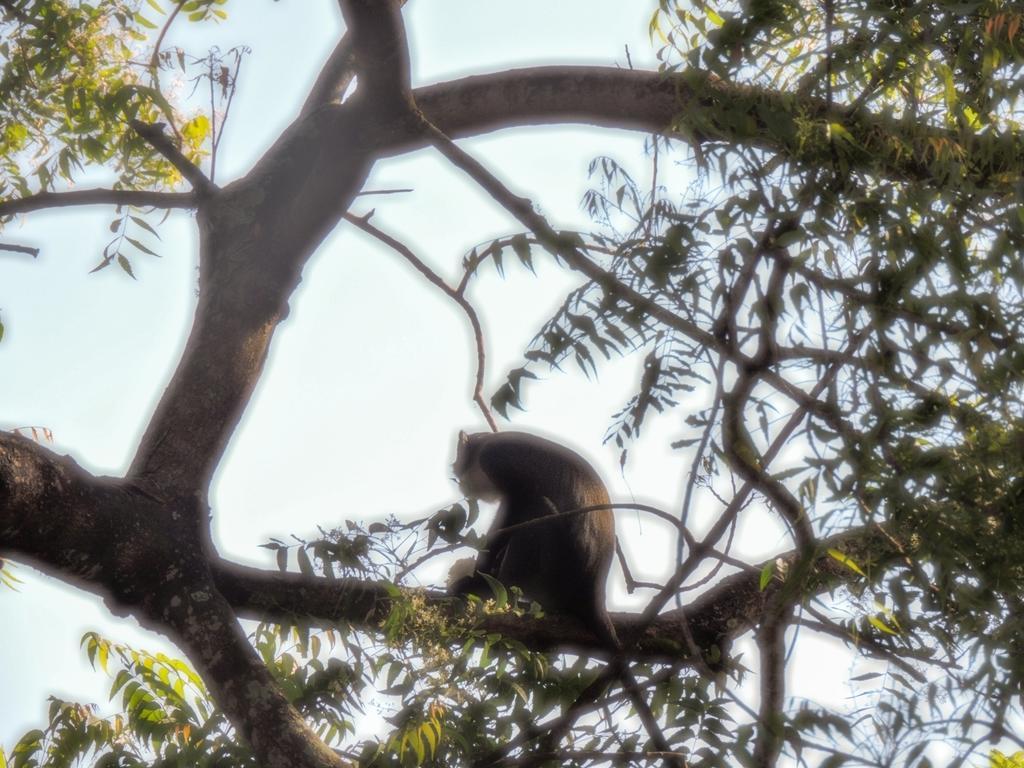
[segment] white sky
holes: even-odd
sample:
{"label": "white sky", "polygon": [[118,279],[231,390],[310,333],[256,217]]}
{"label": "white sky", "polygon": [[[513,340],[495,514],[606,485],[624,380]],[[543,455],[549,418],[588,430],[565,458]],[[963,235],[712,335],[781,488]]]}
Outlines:
{"label": "white sky", "polygon": [[[256,547],[270,536],[307,535],[348,518],[417,517],[458,498],[448,474],[457,429],[483,427],[470,399],[474,358],[465,317],[399,259],[357,232],[340,227],[308,264],[289,317],[277,333],[266,372],[215,479],[212,500],[217,544],[229,557],[274,569],[272,554]],[[181,350],[194,307],[196,238],[192,215],[173,213],[161,229],[163,258],[134,257],[137,283],[113,266],[95,275],[86,274],[100,259],[112,209],[34,213],[5,229],[3,241],[40,246],[39,260],[0,254],[0,314],[8,332],[0,345],[0,429],[39,424],[53,430],[57,449],[96,473],[122,474]],[[417,84],[538,63],[624,64],[627,44],[635,66],[654,66],[646,27],[655,4],[649,0],[412,0],[406,14]],[[19,565],[20,591],[0,590],[0,744],[9,748],[24,730],[44,724],[47,694],[104,703],[110,680],[89,668],[78,641],[86,630],[150,649],[167,649],[165,640],[107,612],[101,602]],[[341,30],[334,0],[229,3],[229,21],[217,27],[180,24],[168,40],[201,55],[208,44],[252,46],[218,161],[218,183],[243,174],[295,113]],[[689,457],[667,449],[681,433],[685,408],[653,425],[622,476],[614,447],[600,445],[611,416],[634,390],[638,358],[605,365],[598,382],[559,373],[527,386],[527,412],[513,415],[515,427],[542,430],[578,448],[599,467],[614,496],[677,510]],[[442,273],[455,277],[462,255],[473,245],[520,228],[428,150],[378,164],[367,188],[413,187],[413,194],[357,200],[355,213],[377,208],[374,224],[400,237]],[[501,132],[462,144],[520,193],[530,196],[557,227],[587,226],[580,204],[590,159],[610,154],[642,178],[648,173],[642,135],[569,126]],[[510,264],[504,280],[485,268],[471,292],[489,334],[489,393],[520,360],[526,343],[575,279],[538,256],[539,278]],[[620,512],[616,523],[637,577],[657,577],[673,552],[674,538],[650,519]],[[848,694],[849,658],[832,652],[827,664],[799,662],[790,692],[839,702]],[[736,551],[743,557],[764,557],[787,545],[778,524],[760,513],[740,530]],[[620,608],[629,604],[616,566],[610,584],[610,600]],[[821,659],[822,643],[801,642],[802,659]],[[686,178],[665,165],[660,173]]]}

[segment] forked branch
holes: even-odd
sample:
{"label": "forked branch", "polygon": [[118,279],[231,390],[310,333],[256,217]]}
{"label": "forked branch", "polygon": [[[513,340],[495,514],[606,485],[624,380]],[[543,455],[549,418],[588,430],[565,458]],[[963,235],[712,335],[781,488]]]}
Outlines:
{"label": "forked branch", "polygon": [[202,170],[185,156],[164,132],[162,123],[147,123],[137,120],[132,120],[131,125],[134,130],[173,165],[191,185],[197,194],[207,195],[216,190],[216,186],[202,171]]}
{"label": "forked branch", "polygon": [[500,431],[483,394],[486,354],[483,332],[476,310],[460,291],[452,288],[424,262],[416,256],[408,246],[369,223],[372,213],[359,217],[349,213],[344,214],[344,218],[358,228],[382,242],[400,255],[431,283],[437,287],[463,310],[469,320],[474,336],[477,360],[474,388],[472,397],[491,430],[495,432]]}

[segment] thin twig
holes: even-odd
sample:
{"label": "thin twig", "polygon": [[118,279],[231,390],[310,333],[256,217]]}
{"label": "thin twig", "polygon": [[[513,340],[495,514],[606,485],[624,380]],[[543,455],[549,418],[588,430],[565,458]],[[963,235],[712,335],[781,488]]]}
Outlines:
{"label": "thin twig", "polygon": [[397,188],[393,189],[371,190],[365,190],[358,192],[356,196],[392,195],[390,194],[408,193],[413,192],[414,188]]}
{"label": "thin twig", "polygon": [[[154,49],[149,64],[150,73],[153,80],[153,87],[156,92],[160,93],[159,70],[159,54],[162,43],[172,24],[187,0],[178,0],[177,4],[170,14],[162,27],[154,44]],[[172,115],[166,115],[170,123],[172,131],[179,140],[182,138],[178,128],[172,119]]]}
{"label": "thin twig", "polygon": [[215,179],[216,163],[217,132],[214,78],[214,51],[211,49],[208,59],[209,96],[210,106],[210,127],[211,143],[210,166],[210,173],[209,178],[212,183]]}
{"label": "thin twig", "polygon": [[678,528],[680,524],[679,520],[670,514],[656,507],[643,504],[627,502],[589,505],[582,507],[565,511],[558,510],[545,496],[544,500],[554,514],[528,520],[499,529],[496,533],[505,534],[522,529],[551,522],[556,518],[561,518],[590,513],[596,511],[622,509],[636,510],[646,512],[659,518]]}
{"label": "thin twig", "polygon": [[[815,611],[811,614],[817,617],[817,622],[802,618],[798,621],[800,625],[817,632],[831,636],[852,644],[860,650],[897,666],[908,675],[920,683],[924,683],[928,680],[923,674],[897,655],[893,651],[878,643],[871,638],[862,636],[857,638],[851,637],[850,633],[841,627],[836,625],[819,612]],[[810,611],[808,606],[804,606],[804,610]]]}
{"label": "thin twig", "polygon": [[475,310],[465,297],[452,288],[411,251],[406,245],[369,223],[369,218],[373,215],[372,211],[364,217],[358,217],[349,213],[342,214],[345,219],[391,248],[405,259],[430,282],[441,290],[465,312],[471,324],[475,340],[477,356],[477,368],[473,393],[473,399],[493,432],[498,432],[498,426],[483,396],[483,390],[485,374],[485,346],[482,328]]}
{"label": "thin twig", "polygon": [[618,280],[615,275],[602,268],[586,257],[577,246],[574,240],[555,231],[542,216],[535,212],[529,199],[515,195],[496,177],[474,158],[460,148],[442,132],[424,119],[420,122],[428,139],[443,156],[466,173],[496,201],[532,232],[546,249],[597,284],[610,295],[619,297],[644,310],[657,320],[707,346],[718,347],[717,339],[710,333],[689,320],[681,317],[652,299]]}
{"label": "thin twig", "polygon": [[32,256],[33,258],[37,257],[39,253],[39,249],[34,247],[18,245],[14,244],[0,243],[0,251],[6,251],[26,254]]}
{"label": "thin twig", "polygon": [[53,208],[92,205],[110,205],[159,208],[164,209],[197,207],[198,199],[194,192],[166,192],[142,190],[130,190],[96,188],[58,192],[45,191],[23,197],[0,202],[0,218],[38,210]]}

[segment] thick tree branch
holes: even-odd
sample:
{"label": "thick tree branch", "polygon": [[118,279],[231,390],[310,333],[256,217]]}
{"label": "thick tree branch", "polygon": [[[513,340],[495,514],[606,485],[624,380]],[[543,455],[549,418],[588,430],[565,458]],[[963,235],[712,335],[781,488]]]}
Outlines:
{"label": "thick tree branch", "polygon": [[198,200],[194,192],[180,193],[137,190],[122,190],[95,188],[57,192],[40,192],[26,197],[0,201],[0,218],[23,213],[52,208],[94,205],[119,205],[167,209],[176,208],[196,208]]}
{"label": "thick tree branch", "polygon": [[181,591],[190,598],[169,609],[161,619],[173,628],[175,637],[211,687],[217,701],[251,747],[259,764],[268,768],[299,766],[314,768],[341,768],[347,764],[324,744],[289,702],[263,661],[250,644],[239,626],[229,605],[214,591],[201,582]]}
{"label": "thick tree branch", "polygon": [[[704,650],[725,644],[759,624],[767,600],[783,585],[778,579],[762,590],[759,576],[766,567],[782,575],[798,561],[799,551],[794,549],[744,572],[729,575],[684,608],[662,613],[647,624],[642,614],[614,613],[612,619],[628,658],[684,660],[690,656],[681,638],[684,620],[697,646]],[[282,622],[325,623],[344,621],[370,632],[378,631],[392,604],[385,584],[351,579],[318,579],[292,573],[279,573],[219,561],[211,565],[217,588],[241,617]],[[818,594],[864,578],[828,553],[827,549],[842,551],[866,573],[902,558],[893,541],[876,526],[866,526],[819,541],[823,554],[816,557],[806,575],[805,594]],[[540,619],[500,613],[483,618],[480,627],[518,641],[537,651],[568,650],[606,656],[608,647],[570,618],[550,615]],[[442,592],[421,592],[428,602],[455,617],[463,615],[462,603]]]}
{"label": "thick tree branch", "polygon": [[411,102],[411,79],[409,55],[404,25],[401,15],[402,0],[340,0],[341,9],[352,40],[353,65],[358,75],[356,98],[376,102],[380,111],[391,109],[397,114],[401,114]]}
{"label": "thick tree branch", "polygon": [[350,35],[346,34],[339,41],[321,70],[300,111],[300,119],[323,106],[338,101],[348,88],[355,76],[353,43]]}
{"label": "thick tree branch", "polygon": [[28,438],[9,432],[0,432],[0,555],[27,562],[61,580],[104,597],[109,597],[108,582],[95,572],[96,553],[108,551],[115,520],[103,510],[117,492],[113,485],[102,481],[82,469],[69,457],[62,457]]}
{"label": "thick tree branch", "polygon": [[[322,106],[340,100],[356,75],[356,59],[353,35],[347,31],[339,41],[322,68],[301,109],[299,119],[301,119]],[[408,62],[399,60],[394,65],[408,71]],[[399,5],[404,6],[407,0],[400,0]]]}
{"label": "thick tree branch", "polygon": [[338,143],[325,140],[326,113],[317,111],[288,131],[247,178],[223,189],[205,202],[200,214],[200,296],[196,316],[183,357],[147,429],[129,474],[150,486],[204,493],[210,476],[252,392],[261,371],[275,328],[288,314],[288,299],[298,282],[302,267],[340,217],[362,186],[370,167],[367,127],[373,119],[372,104],[366,110],[345,106],[346,123],[331,122],[331,129],[349,137]]}
{"label": "thick tree branch", "polygon": [[[733,84],[693,70],[675,75],[624,69],[567,66],[527,68],[470,77],[415,89],[412,96],[428,120],[453,139],[518,126],[576,123],[673,135],[696,141],[718,140],[782,152],[811,165],[831,162],[832,148],[823,128],[828,123],[838,123],[848,131],[857,150],[843,159],[852,166],[887,177],[936,181],[931,169],[937,145],[960,157],[967,176],[988,189],[1009,191],[1024,172],[1024,143],[1013,134],[990,134],[972,137],[970,146],[963,145],[958,134],[935,127],[904,123],[885,115],[855,111],[841,105],[830,107],[824,100],[785,92]],[[397,154],[425,144],[425,138],[410,130],[380,135],[380,149],[385,154]],[[818,121],[823,129],[818,141],[799,129],[797,121]],[[729,117],[745,113],[747,121]]]}
{"label": "thick tree branch", "polygon": [[338,768],[344,763],[316,737],[293,708],[243,634],[228,603],[214,590],[203,548],[196,543],[196,498],[158,499],[125,482],[94,477],[72,462],[19,435],[0,432],[0,556],[27,562],[63,580],[103,597],[115,612],[132,614],[144,624],[167,634],[184,649],[264,766],[277,767],[299,765],[320,768]]}

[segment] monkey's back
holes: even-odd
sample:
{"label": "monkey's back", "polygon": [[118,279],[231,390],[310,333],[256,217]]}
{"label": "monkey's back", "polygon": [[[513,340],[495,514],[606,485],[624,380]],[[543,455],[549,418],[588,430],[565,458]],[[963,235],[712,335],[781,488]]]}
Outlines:
{"label": "monkey's back", "polygon": [[478,459],[480,465],[502,494],[502,514],[505,527],[540,518],[552,519],[510,533],[496,574],[503,583],[520,587],[525,595],[550,610],[574,614],[601,637],[610,633],[605,606],[605,586],[614,550],[614,518],[610,508],[557,517],[556,513],[563,513],[589,506],[609,504],[609,497],[603,482],[589,463],[570,449],[551,441],[524,433],[510,432],[481,436]]}

